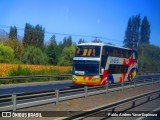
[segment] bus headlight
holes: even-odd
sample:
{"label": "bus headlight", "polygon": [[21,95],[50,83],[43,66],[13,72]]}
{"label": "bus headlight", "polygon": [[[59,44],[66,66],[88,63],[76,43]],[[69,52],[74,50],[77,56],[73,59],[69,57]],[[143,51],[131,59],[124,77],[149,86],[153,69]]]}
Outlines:
{"label": "bus headlight", "polygon": [[71,79],[74,81],[78,80],[74,77]]}
{"label": "bus headlight", "polygon": [[96,81],[100,78],[93,78],[92,81]]}

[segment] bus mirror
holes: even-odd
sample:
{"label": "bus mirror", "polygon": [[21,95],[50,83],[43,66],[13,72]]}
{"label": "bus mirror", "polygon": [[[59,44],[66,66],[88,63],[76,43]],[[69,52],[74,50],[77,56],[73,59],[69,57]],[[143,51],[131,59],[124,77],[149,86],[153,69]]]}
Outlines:
{"label": "bus mirror", "polygon": [[71,74],[73,71],[72,70],[74,69],[71,68]]}
{"label": "bus mirror", "polygon": [[104,72],[104,68],[101,68],[101,74],[105,73]]}

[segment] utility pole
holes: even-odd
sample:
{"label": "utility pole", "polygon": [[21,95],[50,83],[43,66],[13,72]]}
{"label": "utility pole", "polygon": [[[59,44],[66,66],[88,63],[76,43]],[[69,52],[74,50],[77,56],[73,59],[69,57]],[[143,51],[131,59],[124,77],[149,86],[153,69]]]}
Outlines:
{"label": "utility pole", "polygon": [[142,72],[142,68],[143,64],[142,66],[143,62],[143,59],[142,61],[143,57],[143,44],[142,46],[142,50],[141,63],[141,74]]}

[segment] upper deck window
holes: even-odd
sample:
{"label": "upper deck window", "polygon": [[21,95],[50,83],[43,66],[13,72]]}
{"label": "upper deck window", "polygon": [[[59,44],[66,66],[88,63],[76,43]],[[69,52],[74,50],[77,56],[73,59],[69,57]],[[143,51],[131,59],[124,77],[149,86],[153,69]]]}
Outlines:
{"label": "upper deck window", "polygon": [[75,54],[75,57],[100,57],[100,48],[102,47],[98,46],[77,46]]}

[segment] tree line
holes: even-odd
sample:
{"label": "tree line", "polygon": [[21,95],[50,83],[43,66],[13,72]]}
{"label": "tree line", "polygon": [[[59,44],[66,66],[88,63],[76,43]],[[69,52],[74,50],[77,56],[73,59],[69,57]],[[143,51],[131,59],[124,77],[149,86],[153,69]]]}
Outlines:
{"label": "tree line", "polygon": [[147,16],[144,17],[142,21],[141,22],[140,14],[138,15],[136,15],[129,18],[127,27],[125,33],[125,35],[123,43],[125,47],[127,47],[131,48],[136,49],[140,48],[143,44],[148,44],[150,43],[149,38],[150,40],[150,32],[151,32],[150,28],[150,24],[147,18]]}
{"label": "tree line", "polygon": [[[14,63],[33,64],[41,64],[60,65],[67,66],[72,65],[72,61],[76,46],[76,43],[74,43],[71,36],[65,37],[64,37],[62,42],[61,40],[58,44],[55,35],[52,35],[48,42],[46,44],[44,40],[45,34],[45,28],[38,24],[35,26],[32,25],[28,23],[25,24],[24,32],[24,36],[22,40],[23,41],[18,40],[17,35],[17,27],[15,26],[11,26],[10,28],[9,35],[8,39],[3,42],[3,45],[1,42],[1,47],[5,50],[0,50],[2,54],[0,56],[0,62],[3,63]],[[87,42],[83,39],[78,40],[78,44]],[[102,41],[98,39],[95,39],[91,42],[102,42]],[[7,50],[10,53],[6,53]],[[9,57],[5,57],[6,54]]]}
{"label": "tree line", "polygon": [[17,35],[17,28],[16,26],[12,26],[11,25],[8,39],[3,42],[0,43],[0,62],[3,63],[14,63],[33,64],[44,64],[59,65],[68,66],[72,64],[72,59],[74,54],[75,48],[76,45],[73,43],[72,38],[71,36],[65,37],[64,38],[62,42],[57,43],[57,41],[55,35],[52,35],[52,36],[47,44],[44,43],[44,39],[45,29],[40,25],[38,25],[34,26],[28,23],[26,23],[24,31],[24,36],[22,41],[18,40]]}
{"label": "tree line", "polygon": [[[58,43],[55,35],[52,35],[48,42],[46,44],[44,40],[45,34],[45,28],[38,24],[34,26],[28,23],[25,24],[24,32],[24,36],[21,42],[17,37],[17,28],[16,26],[12,26],[11,25],[9,34],[8,39],[3,42],[0,43],[0,63],[13,63],[34,64],[42,64],[57,65],[61,65],[65,66],[72,65],[72,61],[75,49],[76,49],[76,43],[74,43],[71,36],[64,37],[63,40]],[[141,21],[141,19],[140,15],[136,15],[129,18],[126,30],[124,36],[123,46],[135,49],[137,49],[139,53],[139,65],[146,70],[147,70],[144,65],[151,66],[157,66],[159,62],[157,61],[156,60],[160,59],[158,54],[156,53],[150,52],[146,54],[145,55],[145,51],[149,50],[152,51],[156,51],[152,49],[160,50],[158,46],[150,45],[150,32],[151,34],[150,25],[150,24],[146,15]],[[91,41],[98,43],[102,42],[102,40],[96,38]],[[79,39],[78,44],[88,42],[84,39]],[[148,59],[151,58],[155,58],[157,59],[152,61]],[[142,57],[142,46],[143,48],[144,55]],[[159,70],[158,66],[156,70]],[[143,59],[141,63],[140,61]],[[143,65],[141,65],[142,62]]]}

